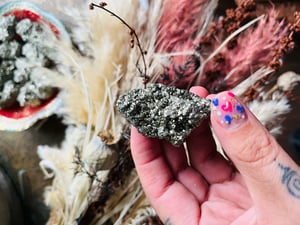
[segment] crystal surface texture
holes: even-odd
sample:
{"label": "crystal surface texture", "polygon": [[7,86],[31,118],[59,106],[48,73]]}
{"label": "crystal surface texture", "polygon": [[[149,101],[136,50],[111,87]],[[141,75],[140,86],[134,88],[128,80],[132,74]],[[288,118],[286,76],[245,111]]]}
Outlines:
{"label": "crystal surface texture", "polygon": [[139,132],[148,137],[163,139],[167,140],[176,146],[181,145],[194,128],[198,127],[204,119],[208,117],[210,113],[210,101],[202,98],[188,91],[169,86],[165,86],[161,84],[149,84],[147,88],[141,89],[134,89],[119,97],[117,104],[118,111],[128,120],[128,122],[137,128]]}

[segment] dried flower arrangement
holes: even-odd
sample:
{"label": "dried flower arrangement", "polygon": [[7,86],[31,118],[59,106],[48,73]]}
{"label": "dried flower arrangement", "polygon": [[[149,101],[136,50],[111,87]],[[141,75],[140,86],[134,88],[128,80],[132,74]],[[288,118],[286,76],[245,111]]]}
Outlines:
{"label": "dried flower arrangement", "polygon": [[[274,135],[279,134],[281,129],[280,121],[290,111],[289,96],[294,85],[300,80],[298,75],[294,73],[284,74],[279,77],[276,72],[283,62],[284,55],[294,48],[293,34],[299,31],[300,18],[297,13],[294,24],[287,24],[282,20],[278,20],[276,9],[271,9],[261,16],[257,14],[254,1],[245,0],[235,9],[227,10],[225,17],[215,18],[214,11],[218,5],[218,0],[207,1],[203,0],[191,1],[162,0],[148,1],[129,0],[125,4],[116,0],[109,0],[105,3],[100,3],[99,8],[110,9],[118,18],[99,10],[90,10],[87,1],[67,2],[63,5],[57,1],[49,2],[41,0],[37,2],[42,9],[47,3],[47,10],[56,15],[65,26],[71,38],[72,46],[68,41],[53,39],[51,43],[56,52],[53,62],[60,66],[59,73],[50,73],[46,84],[63,91],[61,108],[57,114],[62,117],[67,127],[65,139],[60,146],[38,146],[38,154],[41,159],[40,165],[46,177],[52,180],[52,184],[44,189],[45,203],[52,209],[47,225],[58,224],[64,225],[71,224],[90,225],[119,224],[162,224],[147,200],[139,183],[129,151],[129,126],[125,119],[117,112],[115,105],[119,96],[135,88],[143,89],[145,83],[160,83],[185,90],[194,85],[202,85],[212,93],[230,89],[245,101],[260,120]],[[120,17],[126,24],[120,22]]]}

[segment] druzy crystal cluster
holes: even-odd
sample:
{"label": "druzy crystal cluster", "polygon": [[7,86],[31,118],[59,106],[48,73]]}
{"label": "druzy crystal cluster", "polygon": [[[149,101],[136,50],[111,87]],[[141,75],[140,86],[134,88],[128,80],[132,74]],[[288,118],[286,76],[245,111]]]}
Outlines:
{"label": "druzy crystal cluster", "polygon": [[51,68],[53,65],[54,50],[49,47],[49,34],[54,35],[41,24],[26,18],[19,20],[14,15],[0,16],[0,108],[6,108],[17,104],[22,107],[25,106],[37,106],[41,104],[41,102],[49,98],[55,93],[55,89],[47,85],[46,79],[41,71],[41,68]]}
{"label": "druzy crystal cluster", "polygon": [[196,95],[185,90],[159,84],[150,84],[146,89],[134,89],[123,95],[117,100],[117,108],[122,113],[129,123],[135,126],[139,132],[149,137],[154,137],[170,141],[173,145],[177,146],[183,143],[190,132],[195,128],[200,125],[203,120],[208,117],[210,110],[210,100],[203,99]]}

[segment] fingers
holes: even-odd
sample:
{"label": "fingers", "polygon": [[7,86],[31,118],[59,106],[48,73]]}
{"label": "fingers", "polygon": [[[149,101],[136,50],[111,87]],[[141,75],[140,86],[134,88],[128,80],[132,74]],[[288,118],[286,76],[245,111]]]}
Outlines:
{"label": "fingers", "polygon": [[155,198],[162,195],[163,191],[169,187],[173,182],[173,175],[167,164],[165,162],[163,155],[160,141],[156,139],[150,139],[138,133],[137,129],[132,126],[131,133],[131,151],[137,171],[139,175],[142,184],[146,192],[148,192],[151,197]]}
{"label": "fingers", "polygon": [[162,153],[165,161],[173,175],[173,179],[181,183],[187,190],[193,194],[199,202],[203,202],[206,197],[207,187],[207,183],[199,172],[190,167],[187,162],[186,152],[183,146],[179,147],[175,147],[167,141],[161,141],[161,148],[163,149]]}
{"label": "fingers", "polygon": [[[268,209],[271,216],[273,207],[289,207],[282,203],[286,201],[289,191],[287,185],[283,185],[284,171],[293,170],[297,176],[299,170],[297,166],[292,160],[278,144],[275,140],[249,110],[246,106],[241,103],[231,92],[224,92],[215,96],[212,100],[212,104],[211,123],[214,131],[228,157],[231,159],[244,178],[255,203],[265,212]],[[300,197],[300,187],[298,183],[294,191]],[[276,202],[282,206],[279,206],[273,203]]]}
{"label": "fingers", "polygon": [[[211,184],[214,183],[218,183],[222,182],[231,178],[232,174],[232,169],[222,155],[216,151],[216,145],[209,126],[208,121],[204,121],[202,125],[193,131],[190,135],[187,140],[187,145],[189,153],[190,160],[191,166],[201,173],[206,180]],[[201,97],[207,97],[207,92],[204,88],[198,87],[194,87],[189,90],[193,93]]]}
{"label": "fingers", "polygon": [[199,201],[202,202],[207,191],[207,187],[202,177],[191,168],[182,165],[184,161],[186,166],[186,159],[182,156],[183,148],[175,148],[168,143],[157,139],[153,139],[145,137],[137,132],[136,128],[132,128],[131,135],[131,151],[141,183],[148,198],[152,205],[156,210],[161,218],[165,221],[169,218],[173,221],[177,222],[173,224],[197,224],[200,217],[200,210]]}

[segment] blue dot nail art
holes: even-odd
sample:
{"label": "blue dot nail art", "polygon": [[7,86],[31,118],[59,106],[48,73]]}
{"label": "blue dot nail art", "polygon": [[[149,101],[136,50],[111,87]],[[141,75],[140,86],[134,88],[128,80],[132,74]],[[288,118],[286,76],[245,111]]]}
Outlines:
{"label": "blue dot nail art", "polygon": [[237,111],[241,113],[244,113],[245,112],[245,108],[241,105],[237,105],[236,108]]}
{"label": "blue dot nail art", "polygon": [[215,95],[217,96],[211,100],[213,115],[216,115],[215,119],[217,119],[222,126],[229,127],[236,127],[243,123],[247,120],[246,108],[239,101],[232,92],[226,92],[221,94]]}
{"label": "blue dot nail art", "polygon": [[230,125],[232,121],[232,117],[228,115],[225,115],[224,119],[225,119],[226,124],[229,124]]}
{"label": "blue dot nail art", "polygon": [[214,106],[218,106],[219,105],[219,101],[218,98],[214,98],[212,101],[212,103]]}

